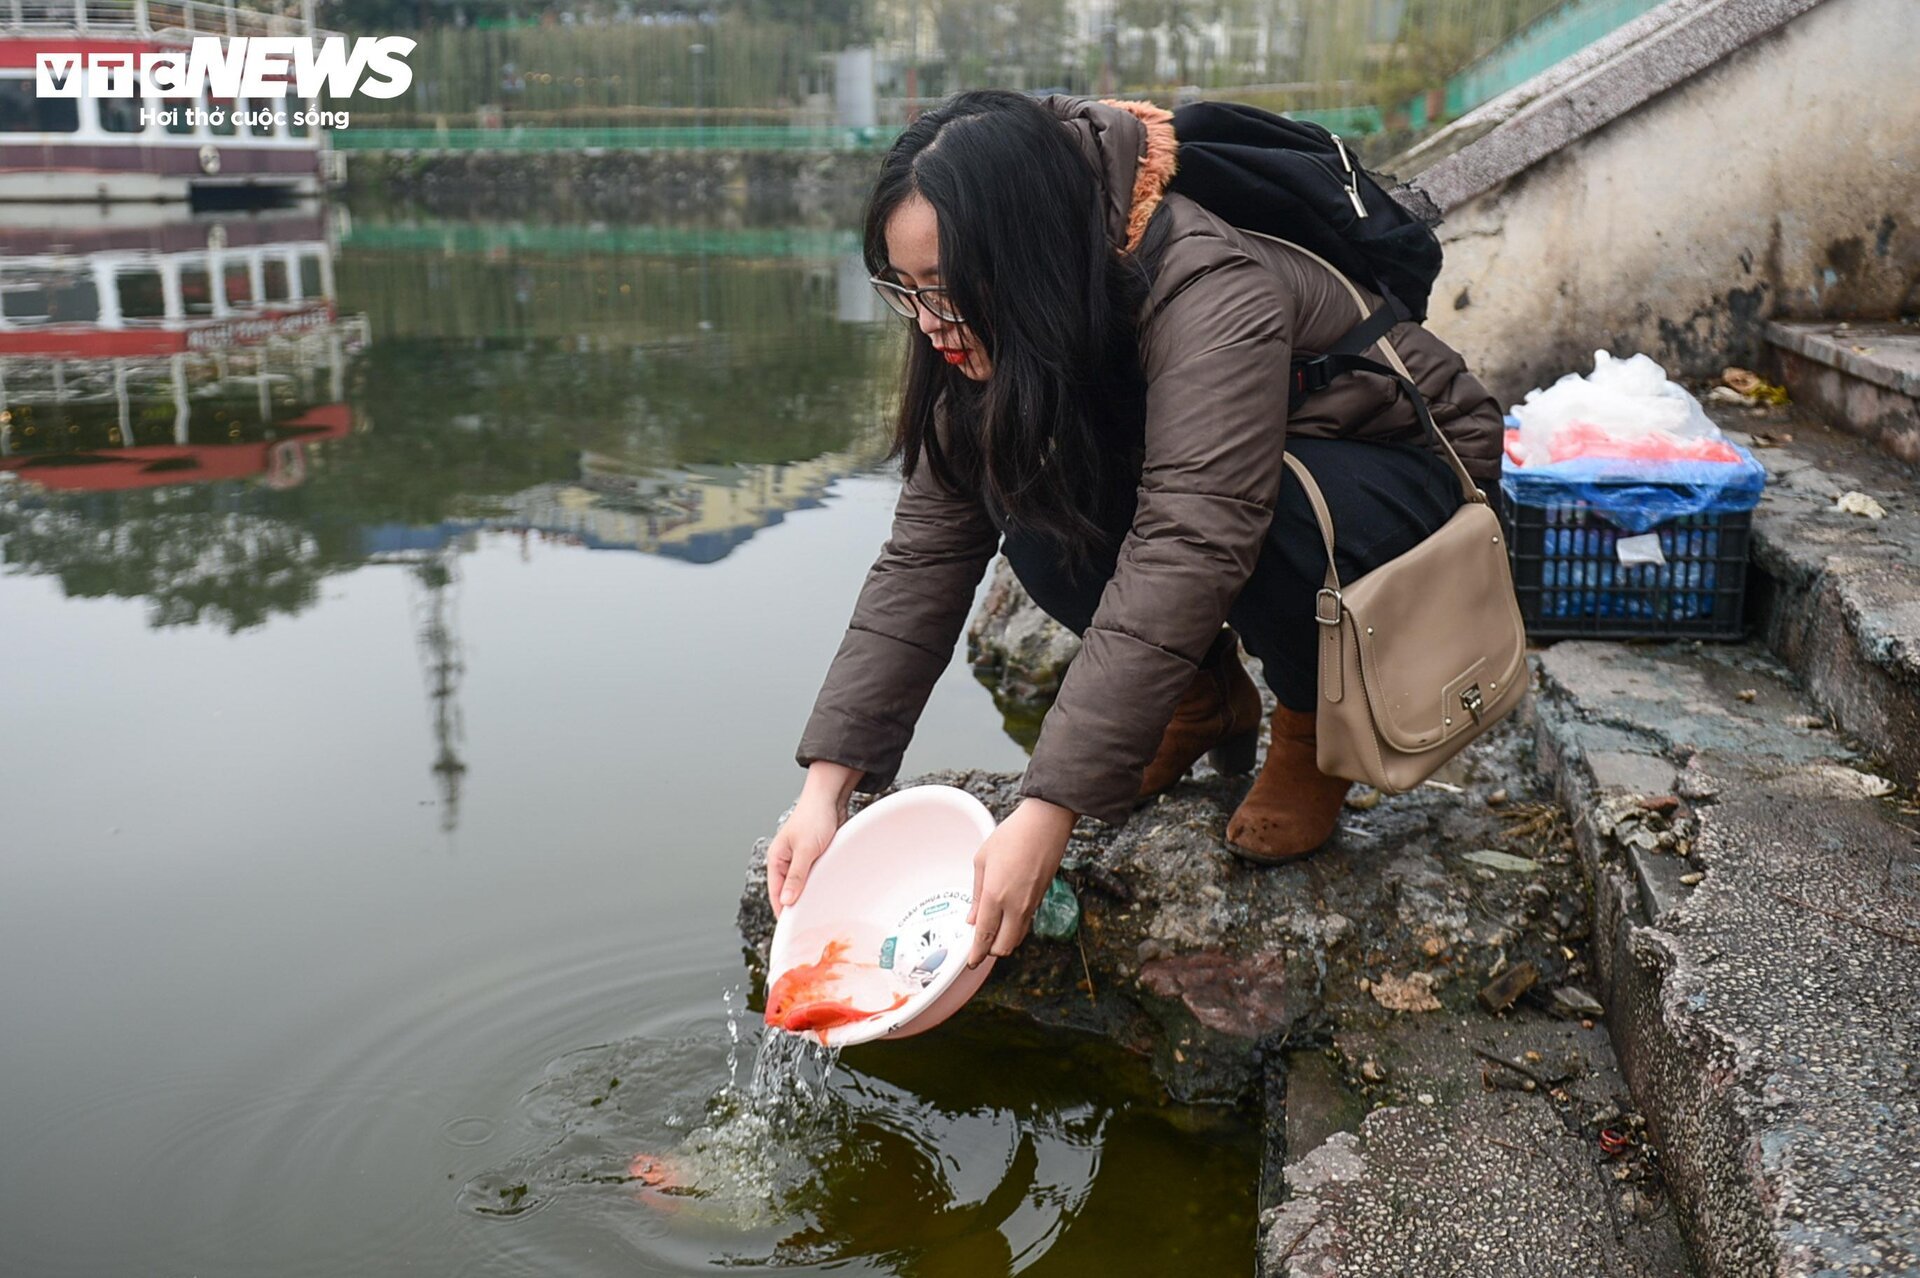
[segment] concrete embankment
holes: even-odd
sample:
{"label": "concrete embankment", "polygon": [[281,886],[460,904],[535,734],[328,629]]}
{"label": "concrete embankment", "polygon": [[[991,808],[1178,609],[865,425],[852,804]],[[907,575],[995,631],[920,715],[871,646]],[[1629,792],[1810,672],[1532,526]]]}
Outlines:
{"label": "concrete embankment", "polygon": [[1541,658],[1540,752],[1570,810],[1593,891],[1597,966],[1623,1068],[1653,1132],[1706,1273],[1900,1275],[1920,1264],[1920,1215],[1910,1188],[1920,1147],[1920,1091],[1915,1088],[1920,989],[1914,973],[1916,875],[1913,834],[1871,760],[1830,730],[1784,669],[1750,648],[1642,648],[1573,641],[1558,645]]}
{"label": "concrete embankment", "polygon": [[1756,514],[1749,608],[1757,637],[1747,644],[1642,646],[1564,641],[1539,656],[1535,710],[1540,764],[1569,813],[1591,889],[1599,987],[1623,1070],[1654,1138],[1702,1271],[1717,1275],[1888,1275],[1920,1273],[1920,1202],[1911,1191],[1920,1162],[1920,828],[1920,485],[1915,474],[1858,437],[1833,432],[1803,413],[1716,410],[1726,428],[1753,445],[1769,470],[1770,486]]}
{"label": "concrete embankment", "polygon": [[[1920,469],[1897,462],[1856,435],[1837,432],[1801,412],[1760,421],[1727,419],[1728,428],[1757,432],[1743,438],[1776,443],[1755,450],[1769,471],[1769,492],[1754,516],[1753,616],[1758,640],[1790,667],[1817,710],[1885,767],[1904,789],[1920,786]],[[1855,492],[1881,511],[1877,518],[1840,509],[1840,499]]]}
{"label": "concrete embankment", "polygon": [[1440,208],[1447,262],[1435,290],[1431,327],[1467,355],[1476,372],[1508,403],[1570,368],[1585,368],[1595,347],[1649,353],[1675,374],[1710,379],[1726,364],[1760,368],[1770,320],[1890,320],[1920,304],[1920,174],[1910,142],[1920,128],[1920,96],[1911,92],[1911,50],[1920,39],[1920,7],[1907,0],[1670,0],[1384,165]]}

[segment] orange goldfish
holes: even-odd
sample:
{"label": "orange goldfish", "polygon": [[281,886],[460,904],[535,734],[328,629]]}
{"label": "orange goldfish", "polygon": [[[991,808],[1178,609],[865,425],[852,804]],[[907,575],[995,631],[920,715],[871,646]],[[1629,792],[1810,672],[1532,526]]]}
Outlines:
{"label": "orange goldfish", "polygon": [[818,962],[790,968],[774,982],[769,992],[765,1016],[766,1023],[792,1032],[815,1032],[824,1046],[828,1029],[885,1014],[905,1004],[911,993],[899,991],[900,978],[873,964],[857,963],[844,958],[850,943],[843,939],[828,942]]}
{"label": "orange goldfish", "polygon": [[680,1197],[692,1192],[685,1169],[676,1163],[657,1155],[643,1151],[630,1160],[627,1170],[627,1180],[634,1190],[629,1196],[634,1202],[645,1205],[657,1212],[670,1213],[678,1211],[681,1205]]}
{"label": "orange goldfish", "polygon": [[639,1182],[646,1188],[659,1188],[678,1184],[677,1169],[658,1156],[642,1152],[631,1160],[628,1171],[628,1179]]}

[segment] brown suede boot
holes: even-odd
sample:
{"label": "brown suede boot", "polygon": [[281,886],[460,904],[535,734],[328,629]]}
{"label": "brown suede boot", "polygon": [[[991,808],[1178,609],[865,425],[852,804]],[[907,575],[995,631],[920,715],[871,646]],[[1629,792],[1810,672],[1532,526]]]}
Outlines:
{"label": "brown suede boot", "polygon": [[1226,833],[1230,849],[1248,860],[1274,864],[1300,857],[1320,847],[1333,834],[1351,782],[1321,774],[1316,765],[1315,715],[1275,707],[1268,755],[1251,789],[1232,816]]}
{"label": "brown suede boot", "polygon": [[1145,799],[1174,786],[1203,755],[1224,775],[1249,772],[1255,761],[1262,706],[1260,695],[1240,660],[1237,640],[1232,630],[1223,628],[1176,708],[1156,754],[1144,772],[1139,798]]}

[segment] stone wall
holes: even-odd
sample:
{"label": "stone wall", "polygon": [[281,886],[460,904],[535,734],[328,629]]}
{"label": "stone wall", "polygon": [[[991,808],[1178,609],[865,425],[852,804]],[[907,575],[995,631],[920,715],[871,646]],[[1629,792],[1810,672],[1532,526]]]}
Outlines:
{"label": "stone wall", "polygon": [[1920,97],[1912,88],[1914,49],[1920,46],[1920,7],[1911,0],[1672,0],[1614,42],[1465,118],[1427,145],[1390,164],[1443,209],[1447,264],[1434,293],[1430,327],[1459,348],[1505,402],[1572,369],[1589,369],[1594,348],[1646,352],[1681,376],[1712,377],[1726,364],[1759,364],[1769,318],[1888,318],[1920,304]]}
{"label": "stone wall", "polygon": [[725,220],[732,215],[760,225],[801,222],[857,227],[865,199],[878,170],[879,156],[869,153],[593,150],[503,151],[458,152],[352,152],[347,159],[348,193],[358,207],[405,203],[433,214],[555,218],[556,212],[625,221],[683,217]]}

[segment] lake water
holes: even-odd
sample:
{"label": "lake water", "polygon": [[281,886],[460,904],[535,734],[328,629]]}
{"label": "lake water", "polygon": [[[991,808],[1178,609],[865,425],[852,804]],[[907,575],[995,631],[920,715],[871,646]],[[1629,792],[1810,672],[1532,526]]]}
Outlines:
{"label": "lake water", "polygon": [[[925,1038],[849,1050],[786,1131],[742,1128],[737,1101],[760,1039],[733,920],[746,856],[798,790],[793,744],[888,520],[896,482],[877,469],[901,332],[868,296],[846,232],[583,226],[538,228],[350,218],[324,208],[253,219],[0,224],[0,284],[20,280],[29,244],[45,297],[9,294],[0,355],[5,414],[0,486],[0,1272],[37,1275],[690,1274],[740,1266],[924,1275],[1246,1272],[1252,1257],[1256,1145],[1243,1115],[1165,1105],[1142,1066],[1105,1045],[971,1012]],[[207,280],[251,271],[253,329],[205,306],[198,338],[149,322],[132,347],[72,321],[87,271],[144,271],[169,254],[189,308]],[[1024,766],[984,690],[957,660],[934,693],[906,769]],[[660,1157],[693,1192],[662,1193],[630,1177],[635,1156]],[[128,274],[119,286],[131,315],[149,282]]]}

